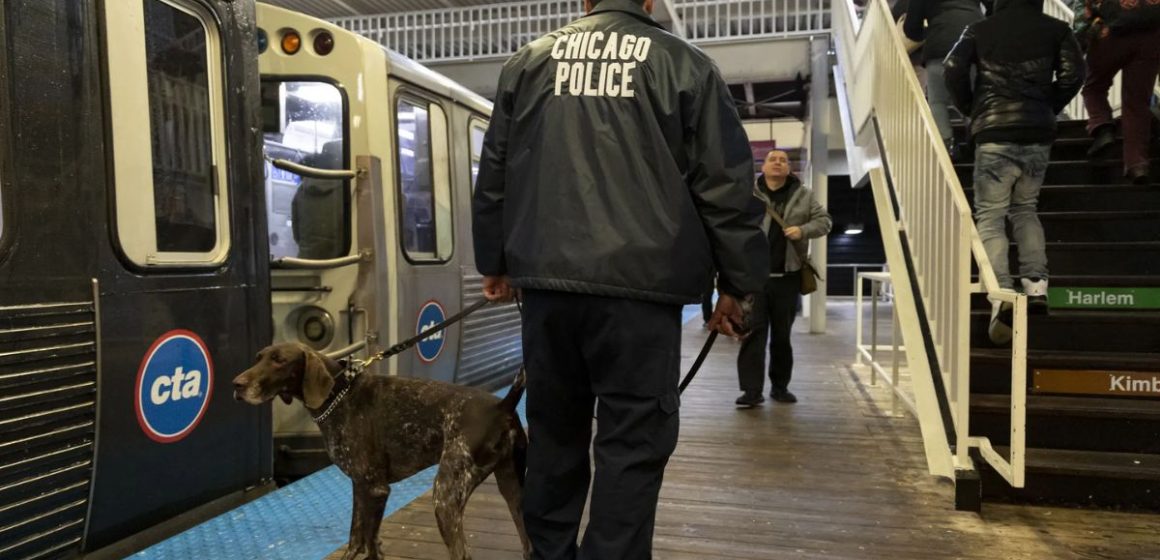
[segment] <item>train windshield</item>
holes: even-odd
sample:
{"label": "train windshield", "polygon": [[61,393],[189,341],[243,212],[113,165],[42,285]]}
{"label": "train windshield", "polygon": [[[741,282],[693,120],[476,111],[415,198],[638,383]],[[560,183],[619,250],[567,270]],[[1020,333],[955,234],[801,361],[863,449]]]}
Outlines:
{"label": "train windshield", "polygon": [[[283,159],[318,169],[336,170],[349,168],[345,139],[346,113],[342,91],[333,84],[317,81],[262,81],[262,95],[265,153],[269,159]],[[277,168],[267,162],[264,170],[271,259],[290,257],[309,259],[329,259],[346,255],[349,250],[349,191],[346,180],[306,178]]]}

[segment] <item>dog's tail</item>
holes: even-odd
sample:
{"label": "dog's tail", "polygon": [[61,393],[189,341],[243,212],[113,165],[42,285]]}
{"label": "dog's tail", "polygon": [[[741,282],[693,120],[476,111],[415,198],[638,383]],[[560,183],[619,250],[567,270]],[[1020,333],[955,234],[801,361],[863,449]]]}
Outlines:
{"label": "dog's tail", "polygon": [[523,366],[521,366],[507,394],[498,405],[501,410],[510,413],[514,413],[518,404],[523,396],[525,389],[526,374]]}
{"label": "dog's tail", "polygon": [[508,415],[512,427],[515,431],[515,439],[513,447],[513,466],[515,470],[521,487],[524,485],[526,471],[528,438],[516,409],[525,391],[526,379],[525,367],[521,366],[508,392],[498,405],[501,410]]}

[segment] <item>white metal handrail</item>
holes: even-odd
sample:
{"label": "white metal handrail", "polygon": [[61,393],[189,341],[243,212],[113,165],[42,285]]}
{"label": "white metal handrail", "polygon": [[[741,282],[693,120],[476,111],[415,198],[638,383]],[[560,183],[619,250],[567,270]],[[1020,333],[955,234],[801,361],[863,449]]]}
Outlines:
{"label": "white metal handrail", "polygon": [[[973,446],[1013,486],[1022,487],[1024,478],[1026,370],[1026,297],[1000,288],[973,221],[970,207],[943,144],[885,0],[870,0],[859,28],[852,6],[835,4],[833,19],[842,69],[854,130],[876,129],[877,134],[862,134],[860,145],[881,142],[880,156],[889,169],[871,168],[871,179],[899,305],[905,338],[930,471],[945,475],[948,462],[958,469],[972,469],[968,450]],[[969,437],[970,383],[970,294],[983,291],[993,301],[1012,303],[1015,310],[1012,375],[1010,459],[1002,458],[985,438]],[[954,455],[941,432],[944,425],[936,403],[941,399],[927,363],[937,365],[955,433]],[[971,284],[971,259],[979,269],[980,283]],[[929,336],[934,356],[928,356],[920,341]],[[911,293],[910,269],[917,280],[917,292]],[[926,322],[917,326],[919,305],[924,312]],[[899,252],[908,251],[910,270]],[[893,186],[893,198],[886,184]]]}
{"label": "white metal handrail", "polygon": [[[533,0],[456,8],[346,17],[331,20],[334,24],[367,37],[386,47],[421,62],[446,62],[484,60],[509,57],[528,42],[559,28],[584,14],[579,0]],[[830,0],[668,0],[688,39],[697,43],[751,39],[774,39],[806,36],[829,30]]]}

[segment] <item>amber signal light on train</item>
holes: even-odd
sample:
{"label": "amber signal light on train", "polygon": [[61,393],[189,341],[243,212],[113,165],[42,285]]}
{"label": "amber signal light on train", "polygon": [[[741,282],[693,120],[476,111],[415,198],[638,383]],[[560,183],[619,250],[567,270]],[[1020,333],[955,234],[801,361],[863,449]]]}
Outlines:
{"label": "amber signal light on train", "polygon": [[281,42],[281,47],[284,52],[289,55],[295,55],[301,48],[302,44],[301,37],[297,31],[293,30],[287,30],[282,33]]}
{"label": "amber signal light on train", "polygon": [[335,44],[334,36],[330,32],[323,30],[315,32],[313,40],[313,48],[316,54],[321,56],[325,56],[329,54],[333,51]]}

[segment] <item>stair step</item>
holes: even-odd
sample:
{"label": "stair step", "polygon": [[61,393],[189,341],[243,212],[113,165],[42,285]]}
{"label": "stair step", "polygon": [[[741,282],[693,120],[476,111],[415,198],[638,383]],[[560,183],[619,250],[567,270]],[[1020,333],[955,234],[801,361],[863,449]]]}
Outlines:
{"label": "stair step", "polygon": [[[1054,369],[1092,371],[1115,371],[1132,372],[1157,371],[1160,367],[1160,348],[1149,352],[1088,352],[1068,350],[1041,350],[1033,349],[1028,351],[1028,383],[1033,382],[1033,372],[1037,369]],[[1011,383],[1011,348],[972,347],[970,357],[971,393],[1009,394]]]}
{"label": "stair step", "polygon": [[1110,242],[1129,241],[1152,241],[1160,239],[1160,210],[1123,210],[1115,211],[1039,211],[1040,220],[1044,228],[1047,241],[1106,241]]}
{"label": "stair step", "polygon": [[[1026,439],[1027,447],[1094,451],[1145,453],[1160,453],[1160,400],[1087,397],[1069,397],[1031,394],[1027,399],[1027,414]],[[1010,445],[1010,396],[1003,394],[971,394],[970,435],[988,437],[993,445]]]}
{"label": "stair step", "polygon": [[[1121,160],[1111,159],[1095,161],[1081,160],[1053,161],[1049,164],[1044,181],[1044,185],[1116,184],[1129,184],[1123,172],[1123,164]],[[954,164],[962,185],[973,184],[974,163]],[[1160,168],[1160,162],[1154,162],[1154,167]],[[1157,182],[1154,176],[1152,182]]]}
{"label": "stair step", "polygon": [[[1096,184],[1076,184],[1074,185],[1052,185],[1042,187],[1038,206],[1039,212],[1048,212],[1079,211],[1084,212],[1144,209],[1160,209],[1160,188],[1148,186],[1125,184],[1106,185]],[[969,203],[973,205],[974,191],[970,183],[964,183],[964,189]]]}
{"label": "stair step", "polygon": [[[1028,320],[1028,348],[1032,350],[1114,352],[1149,352],[1160,351],[1160,311],[1127,311],[1053,310],[1047,315],[1029,315]],[[994,347],[987,334],[990,321],[990,309],[975,309],[971,315],[971,345],[978,348]],[[1156,365],[1153,369],[1160,369],[1160,363]]]}
{"label": "stair step", "polygon": [[[1160,275],[1160,241],[1141,241],[1107,242],[1103,241],[1083,242],[1074,241],[1060,242],[1049,241],[1046,245],[1049,268],[1053,273],[1063,275],[1081,275],[1085,273],[1096,272],[1106,275]],[[1009,252],[1009,265],[1012,272],[1018,271],[1017,249],[1012,242]]]}
{"label": "stair step", "polygon": [[[1029,448],[1026,452],[1026,488],[1013,489],[984,463],[980,461],[984,498],[995,500],[1034,503],[1105,507],[1120,509],[1160,510],[1160,455],[1151,454]],[[1006,457],[1009,449],[998,447],[998,451]]]}
{"label": "stair step", "polygon": [[[1115,398],[1058,396],[1052,395],[1028,395],[1027,406],[1028,414],[1047,417],[1102,418],[1112,416],[1124,420],[1136,420],[1160,422],[1160,400]],[[995,394],[971,394],[971,408],[993,412],[999,411],[1006,412],[1010,410],[1010,396]],[[1160,449],[1160,438],[1155,443]]]}
{"label": "stair step", "polygon": [[[1050,160],[1077,160],[1089,158],[1087,154],[1094,140],[1085,133],[1083,136],[1058,138],[1053,144],[1050,156]],[[1123,137],[1117,137],[1114,147],[1109,149],[1109,153],[1115,154],[1122,150]],[[1155,158],[1160,158],[1160,143],[1153,142],[1150,148],[1150,155]],[[969,147],[963,142],[959,142],[960,154],[970,154]],[[971,163],[966,158],[958,163]]]}
{"label": "stair step", "polygon": [[[1051,274],[1050,284],[1052,288],[1064,287],[1081,288],[1137,288],[1160,287],[1160,275],[1059,275]],[[978,274],[972,274],[972,282],[978,282]],[[981,294],[972,297],[981,297],[985,302],[985,294]]]}
{"label": "stair step", "polygon": [[[1146,281],[1160,284],[1160,277],[1148,276],[1138,277],[1091,277],[1105,279],[1104,283],[1088,282],[1086,286],[1075,279],[1083,277],[1052,277],[1048,295],[1052,313],[1062,312],[1097,311],[1119,314],[1134,312],[1143,312],[1156,313],[1160,312],[1160,287],[1143,285]],[[990,311],[993,307],[986,293],[973,293],[970,297],[971,309],[977,311],[981,310]],[[1110,296],[1126,296],[1131,298],[1130,302],[1113,301]],[[1072,291],[1082,296],[1077,299],[1070,298]],[[1084,301],[1083,297],[1091,297],[1090,303]]]}

